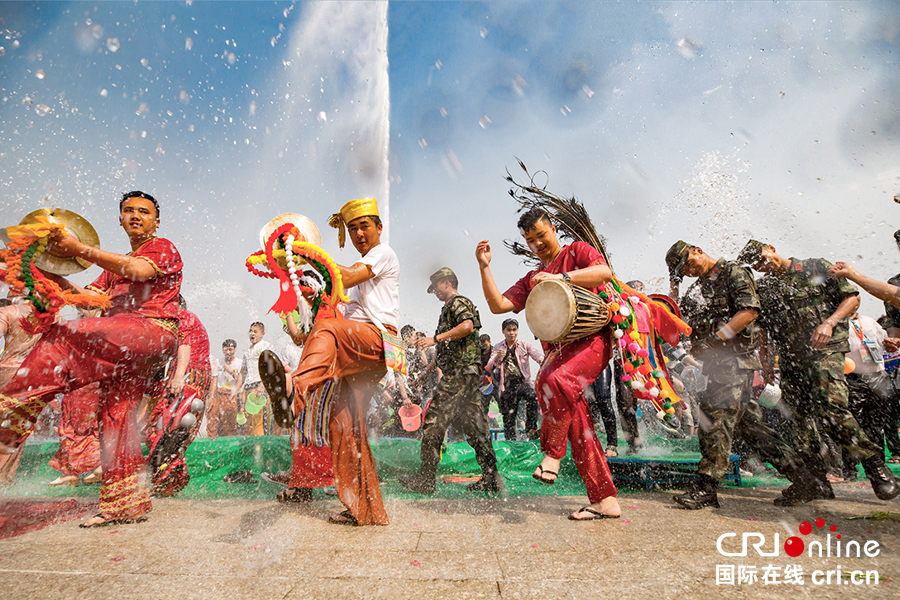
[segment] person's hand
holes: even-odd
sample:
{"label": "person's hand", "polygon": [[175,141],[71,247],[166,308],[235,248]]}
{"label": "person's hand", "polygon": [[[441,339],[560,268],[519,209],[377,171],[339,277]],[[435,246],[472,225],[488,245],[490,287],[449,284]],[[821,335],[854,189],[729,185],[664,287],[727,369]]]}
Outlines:
{"label": "person's hand", "polygon": [[498,361],[502,361],[504,358],[506,354],[506,348],[502,348],[498,350],[496,355]]}
{"label": "person's hand", "polygon": [[419,349],[424,349],[435,345],[436,341],[434,337],[424,337],[426,338],[421,338],[416,341],[416,344]]}
{"label": "person's hand", "polygon": [[815,349],[821,349],[830,341],[833,331],[833,327],[826,321],[816,328],[816,329],[811,337],[811,346]]}
{"label": "person's hand", "polygon": [[565,280],[561,274],[553,274],[545,272],[538,272],[532,276],[531,280],[533,285],[537,285],[542,282],[548,280]]}
{"label": "person's hand", "polygon": [[852,265],[851,263],[843,261],[838,261],[831,266],[828,270],[828,274],[833,277],[851,279],[857,278],[859,274]]}
{"label": "person's hand", "polygon": [[490,245],[488,240],[483,240],[477,244],[475,255],[480,268],[483,269],[488,267],[492,258]]}
{"label": "person's hand", "polygon": [[900,349],[900,338],[890,338],[885,338],[883,343],[884,349],[891,353],[896,352]]}
{"label": "person's hand", "polygon": [[181,394],[185,386],[184,378],[175,376],[172,380],[167,387],[168,391],[173,395],[177,396]]}
{"label": "person's hand", "polygon": [[72,234],[67,234],[60,239],[50,243],[47,250],[52,254],[61,257],[70,257],[80,255],[83,244],[76,239]]}

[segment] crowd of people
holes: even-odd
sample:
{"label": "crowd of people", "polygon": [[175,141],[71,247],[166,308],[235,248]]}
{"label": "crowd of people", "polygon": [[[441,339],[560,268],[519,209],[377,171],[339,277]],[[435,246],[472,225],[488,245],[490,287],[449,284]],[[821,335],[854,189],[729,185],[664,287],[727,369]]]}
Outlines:
{"label": "crowd of people", "polygon": [[[279,502],[310,502],[313,488],[332,486],[346,510],[329,517],[335,525],[388,525],[369,437],[409,437],[420,441],[421,468],[399,479],[400,486],[421,494],[433,494],[445,440],[464,440],[473,448],[482,476],[467,487],[472,492],[500,493],[505,486],[493,441],[538,443],[543,455],[533,474],[534,480],[553,486],[569,448],[590,502],[568,517],[573,520],[616,518],[622,514],[607,459],[619,456],[619,427],[626,443],[625,454],[639,455],[651,434],[683,439],[698,436],[701,456],[696,487],[672,499],[686,510],[719,506],[717,490],[736,451],[745,468],[759,470],[767,463],[792,482],[775,504],[788,507],[834,496],[833,483],[855,478],[860,463],[880,500],[900,496],[900,483],[885,463],[885,443],[893,455],[889,462],[900,462],[900,403],[885,356],[900,350],[900,278],[884,283],[858,273],[849,263],[784,257],[768,244],[751,239],[735,259],[718,258],[678,240],[664,256],[672,285],[667,294],[645,296],[642,282],[628,281],[639,333],[651,333],[649,305],[690,326],[691,334],[664,346],[666,379],[677,394],[669,418],[632,392],[629,366],[609,327],[560,343],[534,343],[521,337],[518,319],[505,318],[496,345],[482,328],[477,302],[461,293],[455,271],[445,266],[431,275],[428,290],[442,305],[433,335],[399,323],[399,260],[381,238],[382,226],[375,198],[352,199],[330,218],[342,248],[348,235],[360,258],[350,266],[336,265],[350,298],[338,310],[322,307],[305,328],[297,312],[282,315],[292,345],[275,355],[262,322],[250,324],[247,349],[239,355],[235,339],[222,342],[222,357],[211,356],[207,331],[180,296],[183,264],[174,244],[155,235],[160,223],[160,204],[149,194],[137,191],[122,195],[119,220],[130,240],[131,253],[118,254],[87,246],[70,235],[52,241],[49,250],[59,257],[78,257],[104,269],[99,279],[83,289],[58,276],[49,276],[63,288],[108,297],[110,307],[54,324],[45,335],[30,335],[21,330],[33,307],[16,292],[0,312],[5,348],[0,364],[0,483],[11,484],[27,438],[38,425],[46,405],[57,403],[60,447],[50,464],[61,473],[50,485],[101,482],[99,511],[83,528],[142,521],[151,509],[151,496],[171,496],[185,487],[189,478],[185,454],[194,436],[290,435],[292,452],[291,470],[267,477],[283,486]],[[475,249],[484,301],[492,314],[522,313],[534,288],[547,280],[581,287],[603,297],[615,278],[601,251],[582,240],[562,245],[551,213],[537,206],[523,213],[516,226],[539,264],[502,290],[491,269],[491,244],[485,239]],[[859,313],[859,293],[851,281],[884,301],[887,315],[877,321]],[[420,427],[402,427],[404,409],[423,414]],[[386,362],[390,344],[405,351],[405,366]],[[697,279],[683,294],[679,287],[684,276]],[[291,264],[290,277],[299,293],[297,269]],[[605,432],[605,450],[596,430]]]}

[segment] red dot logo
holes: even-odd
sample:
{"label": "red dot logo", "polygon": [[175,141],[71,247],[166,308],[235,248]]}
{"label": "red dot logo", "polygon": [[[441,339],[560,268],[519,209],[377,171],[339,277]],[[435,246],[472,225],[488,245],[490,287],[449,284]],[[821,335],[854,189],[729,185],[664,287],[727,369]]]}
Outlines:
{"label": "red dot logo", "polygon": [[785,541],[784,546],[785,553],[790,556],[795,558],[801,555],[804,551],[805,545],[802,539],[793,535]]}
{"label": "red dot logo", "polygon": [[812,525],[808,522],[802,522],[799,527],[799,532],[803,535],[808,535],[810,534],[812,530]]}
{"label": "red dot logo", "polygon": [[818,519],[816,519],[815,524],[817,528],[821,528],[824,527],[825,524],[824,519],[820,518]]}

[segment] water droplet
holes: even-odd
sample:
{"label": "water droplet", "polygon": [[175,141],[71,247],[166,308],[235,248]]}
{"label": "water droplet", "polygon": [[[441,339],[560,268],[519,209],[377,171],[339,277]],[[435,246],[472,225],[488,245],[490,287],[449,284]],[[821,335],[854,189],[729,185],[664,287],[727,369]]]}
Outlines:
{"label": "water droplet", "polygon": [[149,60],[146,58],[142,58],[140,62],[142,66],[147,67],[149,64]]}
{"label": "water droplet", "polygon": [[45,73],[42,69],[38,69],[35,73],[35,77],[41,80],[42,80],[46,77]]}
{"label": "water droplet", "polygon": [[270,41],[271,46],[274,47],[276,46],[277,41],[275,36],[273,36]]}
{"label": "water droplet", "polygon": [[491,119],[487,116],[485,115],[479,119],[479,125],[485,130],[488,126],[492,124],[492,123]]}
{"label": "water droplet", "polygon": [[108,90],[104,88],[104,89],[101,90],[100,95],[103,97],[107,97],[108,95]]}
{"label": "water droplet", "polygon": [[418,142],[421,148],[424,149],[428,146],[428,145],[425,139],[424,138],[420,138]]}
{"label": "water droplet", "polygon": [[121,45],[118,38],[112,37],[111,38],[107,38],[106,42],[106,46],[109,51],[115,53],[120,49]]}
{"label": "water droplet", "polygon": [[488,34],[488,32],[487,28],[483,27],[482,27],[480,31],[480,35],[482,38],[486,38]]}
{"label": "water droplet", "polygon": [[193,42],[192,38],[188,37],[185,40],[185,50],[189,50],[188,51],[192,50],[193,44]]}
{"label": "water droplet", "polygon": [[51,112],[51,108],[48,106],[43,104],[39,104],[34,107],[35,112],[40,116],[45,116]]}
{"label": "water droplet", "polygon": [[235,64],[236,60],[235,54],[233,52],[229,52],[226,57],[227,62],[231,65]]}
{"label": "water droplet", "polygon": [[0,46],[0,57],[1,57],[5,56],[6,52],[5,48],[2,46]]}
{"label": "water droplet", "polygon": [[324,111],[320,111],[317,116],[317,120],[321,123],[326,123],[327,121],[327,116],[325,112]]}

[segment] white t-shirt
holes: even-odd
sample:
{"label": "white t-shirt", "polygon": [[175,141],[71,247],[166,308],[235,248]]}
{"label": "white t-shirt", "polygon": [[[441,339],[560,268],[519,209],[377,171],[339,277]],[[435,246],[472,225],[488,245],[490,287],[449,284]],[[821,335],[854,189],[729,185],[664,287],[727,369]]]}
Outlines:
{"label": "white t-shirt", "polygon": [[350,289],[349,294],[350,300],[346,307],[344,315],[346,319],[369,323],[373,322],[362,308],[363,303],[369,313],[383,324],[399,328],[399,263],[396,255],[390,247],[382,243],[373,248],[357,262],[361,262],[371,267],[374,277]]}
{"label": "white t-shirt", "polygon": [[251,384],[258,384],[261,380],[258,368],[258,363],[259,355],[266,349],[272,350],[272,345],[265,340],[261,340],[255,345],[246,350],[242,358],[247,375],[243,383],[245,387]]}
{"label": "white t-shirt", "polygon": [[[240,372],[244,361],[236,356],[231,363],[226,365],[224,359],[220,361],[216,359],[216,364],[214,373],[217,378],[217,384],[219,389],[225,389],[230,390],[234,388],[237,382],[237,376]],[[224,369],[227,365],[228,370]]]}
{"label": "white t-shirt", "polygon": [[[884,370],[884,364],[870,360],[864,360],[860,353],[864,351],[869,359],[869,351],[862,347],[860,332],[865,339],[874,341],[879,351],[883,353],[883,342],[887,335],[886,331],[873,319],[864,315],[859,315],[858,320],[851,320],[849,324],[849,337],[850,351],[846,356],[852,359],[856,366],[853,373],[857,374],[872,373]],[[857,331],[857,326],[861,326],[861,331]]]}

